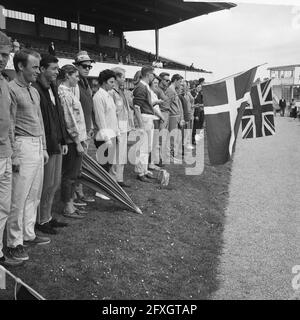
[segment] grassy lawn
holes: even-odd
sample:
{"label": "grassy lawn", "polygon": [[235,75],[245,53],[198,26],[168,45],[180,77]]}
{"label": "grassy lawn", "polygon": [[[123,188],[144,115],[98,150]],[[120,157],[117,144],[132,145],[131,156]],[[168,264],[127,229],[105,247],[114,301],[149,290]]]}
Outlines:
{"label": "grassy lawn", "polygon": [[[69,227],[60,230],[59,234],[52,237],[52,243],[46,246],[31,248],[29,252],[30,259],[24,266],[12,269],[12,272],[32,287],[47,299],[209,299],[211,293],[217,289],[218,285],[216,277],[219,258],[222,247],[222,235],[225,219],[224,215],[227,204],[230,178],[231,163],[218,167],[210,167],[205,150],[205,170],[201,176],[185,176],[183,165],[173,165],[166,167],[171,176],[169,186],[162,189],[158,183],[148,184],[136,180],[133,167],[128,165],[126,169],[127,182],[133,187],[126,190],[133,200],[143,210],[143,216],[126,210],[115,202],[102,200],[97,198],[96,203],[88,206],[89,212],[85,220],[74,221],[70,219],[60,218],[70,223]],[[7,290],[0,290],[0,299],[11,299],[13,295],[13,282],[8,279]],[[59,211],[58,202],[55,207]]]}

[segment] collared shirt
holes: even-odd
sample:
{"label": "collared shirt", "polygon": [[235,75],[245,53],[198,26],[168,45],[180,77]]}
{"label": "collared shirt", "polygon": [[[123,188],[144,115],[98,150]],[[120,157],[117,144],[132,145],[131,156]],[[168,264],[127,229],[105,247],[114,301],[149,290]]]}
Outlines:
{"label": "collared shirt", "polygon": [[95,138],[98,141],[107,141],[119,135],[118,120],[117,121],[116,106],[112,94],[100,87],[98,91],[95,94],[93,98],[94,103],[94,107],[95,123],[97,127],[97,132]]}
{"label": "collared shirt", "polygon": [[12,117],[13,106],[13,102],[10,96],[10,91],[8,83],[0,73],[0,158],[6,158],[11,156],[12,154],[13,127],[14,123]]}
{"label": "collared shirt", "polygon": [[40,107],[40,97],[38,92],[35,88],[30,85],[26,85],[22,83],[16,78],[9,83],[11,91],[12,99],[15,101],[16,107],[14,111],[15,113],[15,136],[38,137],[42,137],[43,149],[46,150],[46,145],[44,129],[43,120]]}
{"label": "collared shirt", "polygon": [[61,84],[58,89],[58,93],[61,101],[61,104],[63,108],[65,121],[66,125],[66,129],[72,139],[67,141],[69,143],[76,142],[74,143],[82,142],[87,140],[86,128],[84,115],[81,104],[78,98],[73,94],[73,89]]}
{"label": "collared shirt", "polygon": [[114,89],[111,91],[116,107],[116,111],[118,122],[118,126],[121,134],[129,131],[134,127],[132,116],[130,110],[129,103],[122,89]]}
{"label": "collared shirt", "polygon": [[169,112],[170,110],[170,105],[169,103],[170,99],[166,94],[167,87],[165,90],[161,87],[159,86],[156,93],[159,99],[163,100],[163,102],[160,106],[161,111],[164,112]]}
{"label": "collared shirt", "polygon": [[181,113],[181,105],[180,100],[174,86],[171,84],[166,91],[166,95],[167,95],[169,99],[168,106],[169,107],[170,115],[180,115]]}

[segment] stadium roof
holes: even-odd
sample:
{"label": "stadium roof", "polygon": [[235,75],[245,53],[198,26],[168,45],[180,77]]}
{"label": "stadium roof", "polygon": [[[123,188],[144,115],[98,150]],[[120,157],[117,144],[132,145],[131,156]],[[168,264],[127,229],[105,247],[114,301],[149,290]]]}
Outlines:
{"label": "stadium roof", "polygon": [[77,21],[77,11],[80,10],[80,23],[90,25],[122,31],[127,31],[150,30],[163,28],[195,17],[230,8],[237,6],[233,3],[219,2],[185,2],[182,0],[84,0],[67,1],[55,0],[48,1],[34,0],[2,0],[1,3],[5,8],[45,16],[56,19]]}

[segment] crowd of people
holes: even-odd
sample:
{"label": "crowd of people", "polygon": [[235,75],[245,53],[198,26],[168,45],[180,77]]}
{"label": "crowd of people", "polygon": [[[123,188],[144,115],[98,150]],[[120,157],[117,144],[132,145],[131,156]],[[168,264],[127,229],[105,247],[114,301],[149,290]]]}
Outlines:
{"label": "crowd of people", "polygon": [[286,101],[286,100],[283,96],[279,101],[279,109],[278,111],[282,117],[287,116],[288,116],[294,119],[298,118],[300,121],[300,105],[297,105],[295,100],[293,97],[288,105]]}
{"label": "crowd of people", "polygon": [[[49,244],[51,240],[49,236],[57,234],[59,228],[67,227],[68,223],[62,221],[52,210],[55,195],[60,187],[63,205],[62,216],[72,219],[84,219],[86,205],[95,201],[94,197],[86,195],[79,180],[83,157],[92,142],[97,147],[96,159],[123,188],[131,187],[124,179],[124,169],[127,162],[127,141],[129,133],[136,132],[139,136],[139,142],[136,146],[135,169],[138,181],[151,184],[154,175],[152,170],[163,167],[171,162],[175,163],[182,156],[184,128],[191,132],[186,148],[194,149],[195,135],[203,128],[204,116],[201,86],[205,79],[200,78],[195,89],[191,90],[190,83],[186,81],[178,74],[171,75],[165,72],[155,76],[153,66],[143,66],[134,77],[135,86],[133,91],[125,89],[126,71],[120,67],[104,70],[89,84],[88,76],[94,62],[84,50],[77,54],[73,63],[59,68],[58,60],[54,55],[48,54],[41,55],[37,52],[27,49],[18,50],[14,53],[13,63],[16,74],[15,78],[9,82],[1,75],[7,64],[12,47],[10,39],[0,31],[0,94],[1,98],[0,111],[0,263],[7,266],[17,266],[30,259],[26,247]],[[155,139],[155,135],[163,130],[170,132],[174,131],[171,146],[166,139]],[[6,239],[2,238],[6,227]],[[6,244],[5,251],[2,243]]]}

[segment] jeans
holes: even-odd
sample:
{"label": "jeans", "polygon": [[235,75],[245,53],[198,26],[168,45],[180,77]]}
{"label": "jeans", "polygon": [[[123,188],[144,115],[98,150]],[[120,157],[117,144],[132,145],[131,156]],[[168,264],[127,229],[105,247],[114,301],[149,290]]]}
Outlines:
{"label": "jeans", "polygon": [[19,172],[13,172],[12,186],[11,211],[7,221],[7,246],[14,248],[19,245],[23,245],[23,241],[28,241],[32,240],[36,237],[34,229],[37,215],[37,209],[40,202],[43,179],[44,165],[42,141],[41,137],[29,137],[17,136],[16,139],[17,156],[20,161],[20,167]]}
{"label": "jeans", "polygon": [[10,211],[11,201],[11,196],[12,174],[12,164],[10,156],[9,158],[0,158],[0,259],[3,255],[2,251],[3,245],[3,234],[7,219]]}
{"label": "jeans", "polygon": [[62,163],[62,154],[54,154],[49,156],[48,163],[44,167],[44,177],[43,186],[40,204],[38,211],[37,222],[40,224],[44,224],[52,220],[52,207],[55,194],[60,185],[61,181]]}
{"label": "jeans", "polygon": [[61,192],[62,202],[66,203],[70,202],[73,198],[75,190],[75,186],[78,181],[81,169],[82,161],[82,156],[77,151],[75,142],[68,144],[68,153],[63,157],[62,166],[62,175]]}

